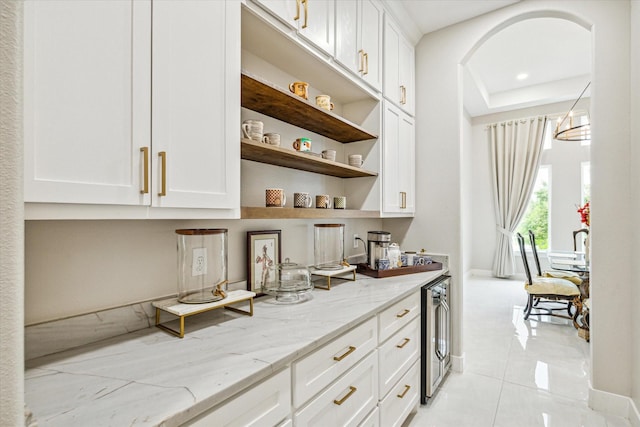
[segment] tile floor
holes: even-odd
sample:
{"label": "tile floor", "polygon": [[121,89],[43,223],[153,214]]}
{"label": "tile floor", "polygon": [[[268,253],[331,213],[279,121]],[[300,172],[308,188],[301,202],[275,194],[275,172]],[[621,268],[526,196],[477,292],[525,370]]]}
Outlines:
{"label": "tile floor", "polygon": [[522,319],[526,296],[521,281],[502,280],[485,277],[473,277],[464,284],[464,338],[465,368],[463,373],[451,372],[445,379],[436,395],[404,424],[410,427],[577,427],[631,427],[628,420],[595,412],[587,406],[590,367],[589,344],[577,336],[577,331],[564,319],[531,316],[527,322]]}

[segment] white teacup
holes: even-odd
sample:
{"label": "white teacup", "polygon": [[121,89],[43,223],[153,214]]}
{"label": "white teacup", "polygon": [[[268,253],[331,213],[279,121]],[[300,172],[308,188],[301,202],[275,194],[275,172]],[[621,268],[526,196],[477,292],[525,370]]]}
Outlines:
{"label": "white teacup", "polygon": [[362,155],[358,154],[348,155],[348,162],[350,166],[359,167],[363,166],[363,162]]}
{"label": "white teacup", "polygon": [[280,146],[280,134],[276,133],[265,133],[263,137],[262,138],[262,142],[271,145],[276,146]]}
{"label": "white teacup", "polygon": [[264,125],[262,121],[254,120],[245,120],[242,124],[242,130],[244,137],[255,141],[262,142],[263,136],[263,131]]}
{"label": "white teacup", "polygon": [[335,161],[336,157],[336,150],[323,150],[322,152],[322,156],[323,158],[328,160]]}
{"label": "white teacup", "polygon": [[334,109],[334,105],[330,100],[330,96],[328,95],[320,95],[316,96],[316,105],[319,107],[330,111]]}

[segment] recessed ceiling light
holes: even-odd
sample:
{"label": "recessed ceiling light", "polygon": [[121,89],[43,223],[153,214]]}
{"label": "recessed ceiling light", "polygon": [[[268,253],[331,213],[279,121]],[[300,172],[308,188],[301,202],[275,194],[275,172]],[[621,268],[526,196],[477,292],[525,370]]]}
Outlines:
{"label": "recessed ceiling light", "polygon": [[528,78],[528,74],[526,73],[521,73],[516,76],[517,80],[524,80]]}

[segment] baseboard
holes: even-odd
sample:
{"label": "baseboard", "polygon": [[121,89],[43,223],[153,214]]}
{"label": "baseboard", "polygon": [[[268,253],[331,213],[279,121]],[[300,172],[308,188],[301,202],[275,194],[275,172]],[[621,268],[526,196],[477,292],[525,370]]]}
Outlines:
{"label": "baseboard", "polygon": [[606,414],[623,417],[629,420],[632,427],[640,427],[640,413],[633,400],[629,397],[594,389],[589,386],[589,396],[588,401],[589,407],[595,410]]}
{"label": "baseboard", "polygon": [[462,373],[464,369],[464,354],[461,356],[451,356],[451,370],[454,372]]}

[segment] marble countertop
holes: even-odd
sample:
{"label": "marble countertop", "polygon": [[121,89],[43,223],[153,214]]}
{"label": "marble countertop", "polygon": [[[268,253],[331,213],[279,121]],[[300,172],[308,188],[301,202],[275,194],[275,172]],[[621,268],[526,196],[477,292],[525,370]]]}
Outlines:
{"label": "marble countertop", "polygon": [[272,297],[255,298],[254,317],[244,316],[222,309],[187,318],[185,337],[180,339],[155,327],[120,336],[82,347],[28,361],[25,376],[25,400],[39,426],[90,426],[179,425],[286,366],[299,357],[315,349],[381,310],[405,297],[444,273],[440,270],[379,279],[358,275],[356,281],[340,281],[333,284],[330,291],[314,289],[311,300],[295,305],[275,305]]}

